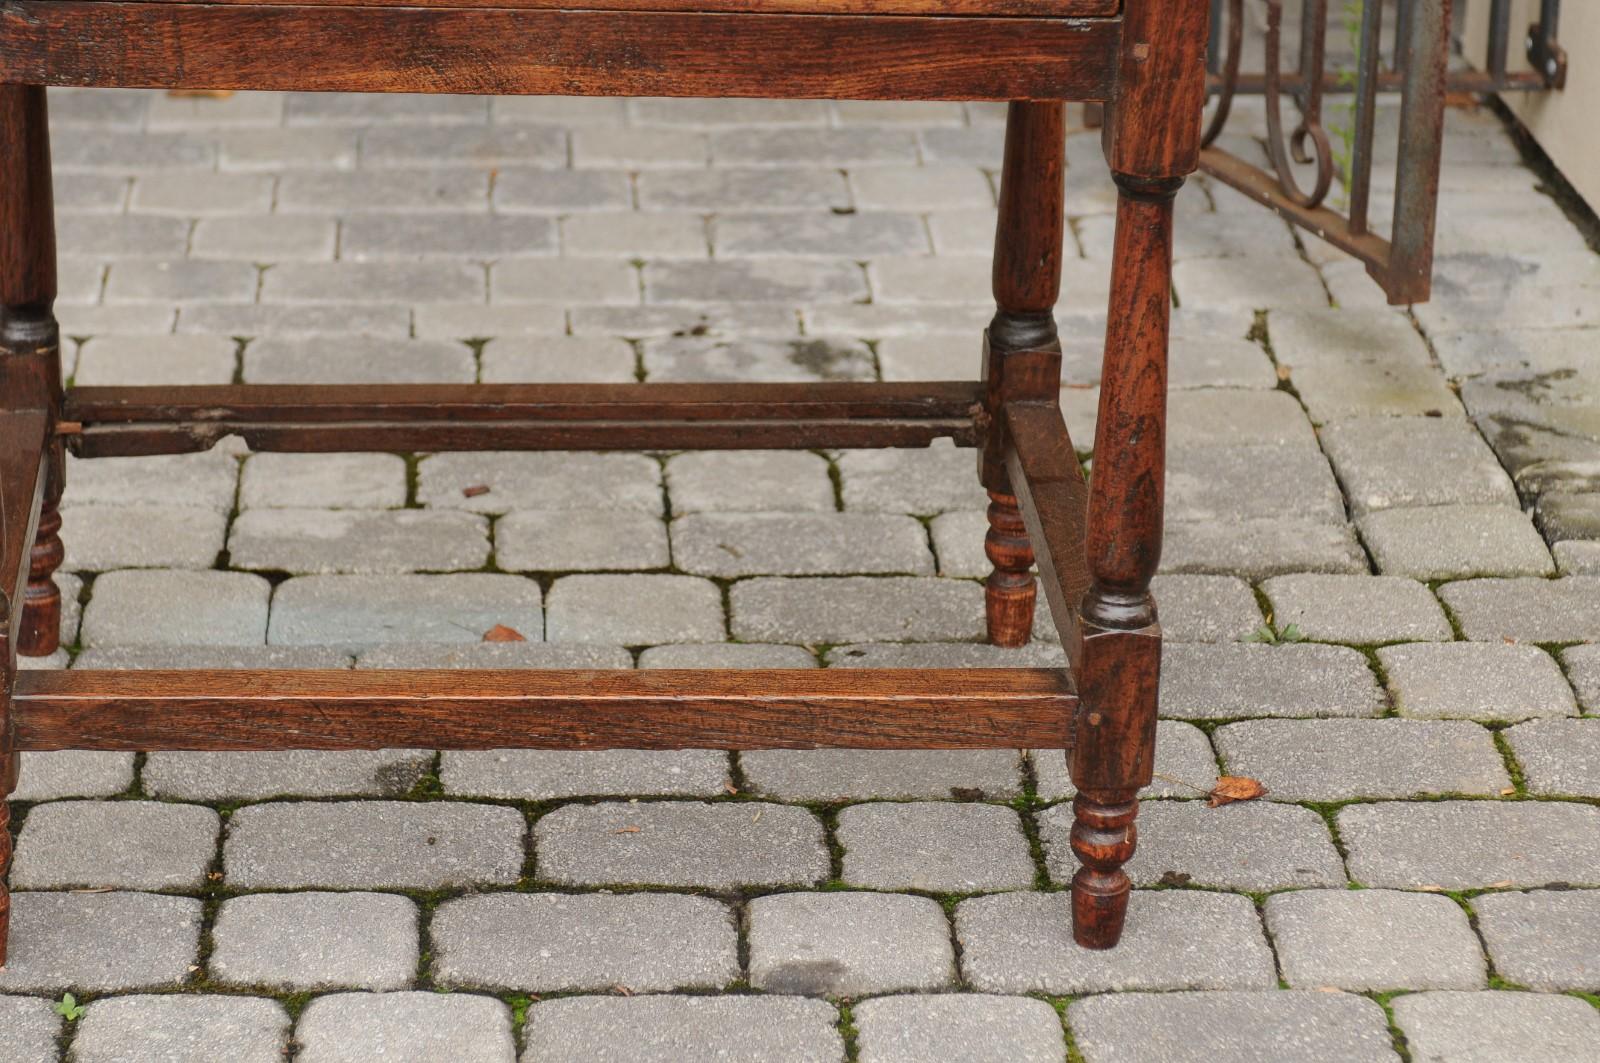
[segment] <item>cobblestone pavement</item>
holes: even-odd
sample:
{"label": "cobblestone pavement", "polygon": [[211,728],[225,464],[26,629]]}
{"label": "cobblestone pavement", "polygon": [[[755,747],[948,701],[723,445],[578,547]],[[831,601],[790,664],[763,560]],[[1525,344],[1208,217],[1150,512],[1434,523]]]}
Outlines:
{"label": "cobblestone pavement", "polygon": [[[1168,539],[1158,595],[1168,636],[1158,771],[1142,820],[1129,931],[1118,951],[1090,955],[1069,942],[1068,785],[1060,752],[468,753],[26,754],[19,797],[12,963],[0,976],[0,1061],[157,1061],[610,1061],[1501,1061],[1600,1061],[1600,348],[1600,261],[1526,168],[1492,114],[1450,115],[1436,300],[1409,313],[1385,308],[1361,269],[1203,179],[1180,196]],[[985,317],[1000,112],[949,105],[238,95],[223,101],[72,91],[52,97],[68,362],[77,383],[970,378]],[[68,649],[47,666],[854,666],[1060,662],[1049,635],[1010,655],[981,645],[982,518],[970,455],[949,449],[876,453],[250,456],[225,446],[200,456],[73,463],[65,509]],[[1072,251],[1060,313],[1069,338],[1064,408],[1080,446],[1090,440],[1113,202],[1093,133],[1069,138]],[[1261,778],[1269,799],[1213,810],[1195,799],[1222,771]],[[69,1022],[51,1007],[68,990],[87,1010]],[[528,641],[483,644],[495,624]]]}

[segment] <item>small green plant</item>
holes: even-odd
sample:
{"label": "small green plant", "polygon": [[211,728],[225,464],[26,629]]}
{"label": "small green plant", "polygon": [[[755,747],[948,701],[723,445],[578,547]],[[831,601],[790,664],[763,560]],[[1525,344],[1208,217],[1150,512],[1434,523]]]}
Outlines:
{"label": "small green plant", "polygon": [[[1336,172],[1341,184],[1338,203],[1341,208],[1348,207],[1348,190],[1351,183],[1354,151],[1356,97],[1353,92],[1337,106],[1344,120],[1330,123],[1326,126],[1336,139],[1331,149]],[[1361,27],[1364,0],[1344,0],[1341,11],[1342,20],[1356,58],[1354,67],[1337,69],[1336,76],[1339,86],[1353,89],[1357,82],[1362,50]]]}
{"label": "small green plant", "polygon": [[1244,641],[1268,644],[1296,643],[1305,641],[1305,636],[1295,623],[1291,623],[1287,625],[1280,631],[1274,629],[1270,623],[1263,623],[1250,635],[1246,637]]}
{"label": "small green plant", "polygon": [[54,1004],[55,1012],[71,1022],[79,1019],[86,1012],[86,1007],[77,1003],[74,993],[63,993],[62,998]]}

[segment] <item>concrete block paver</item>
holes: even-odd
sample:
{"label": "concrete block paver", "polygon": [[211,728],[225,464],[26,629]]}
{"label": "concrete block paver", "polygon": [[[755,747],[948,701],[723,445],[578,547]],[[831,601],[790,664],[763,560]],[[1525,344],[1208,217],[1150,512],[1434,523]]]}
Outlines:
{"label": "concrete block paver", "polygon": [[828,855],[820,822],[806,809],[766,803],[608,802],[592,805],[567,805],[540,818],[533,830],[537,873],[539,880],[564,885],[636,885],[691,886],[716,889],[819,883],[828,875]]}
{"label": "concrete block paver", "polygon": [[1316,1063],[1336,1059],[1344,1063],[1397,1063],[1400,1057],[1394,1051],[1385,1013],[1375,1002],[1352,994],[1274,990],[1265,992],[1130,994],[1093,996],[1070,1004],[1067,1019],[1085,1063],[1138,1063],[1159,1058],[1164,1063],[1203,1063],[1225,1057],[1238,1063]]}
{"label": "concrete block paver", "polygon": [[1540,886],[1557,881],[1577,885],[1600,885],[1600,808],[1574,803],[1533,801],[1515,802],[1444,801],[1411,804],[1396,802],[1348,806],[1337,815],[1340,834],[1349,853],[1350,877],[1368,886],[1401,888],[1469,889],[1493,886]]}
{"label": "concrete block paver", "polygon": [[566,576],[556,581],[549,592],[547,637],[549,641],[627,645],[686,642],[721,642],[725,636],[722,596],[718,587],[706,578],[674,574],[589,574]]}
{"label": "concrete block paver", "polygon": [[278,508],[247,511],[235,520],[227,536],[232,564],[244,570],[293,572],[298,574],[442,572],[475,570],[487,563],[490,549],[487,519],[471,514],[445,511]]}
{"label": "concrete block paver", "polygon": [[1263,582],[1262,589],[1271,604],[1275,627],[1280,633],[1293,623],[1306,639],[1355,645],[1415,641],[1449,641],[1454,635],[1441,607],[1423,583],[1400,577],[1305,574],[1278,576]]}
{"label": "concrete block paver", "polygon": [[813,996],[856,997],[870,993],[943,988],[955,980],[955,960],[947,917],[937,902],[930,898],[866,892],[776,893],[754,899],[748,906],[750,984],[767,992]]}
{"label": "concrete block paver", "polygon": [[241,889],[302,888],[346,889],[393,888],[424,890],[485,884],[513,884],[519,879],[524,859],[524,818],[512,808],[476,804],[369,801],[329,803],[268,803],[241,808],[230,819],[223,857],[227,884]]}
{"label": "concrete block paver", "polygon": [[742,640],[814,643],[863,642],[885,637],[894,641],[931,641],[977,639],[984,633],[983,590],[973,582],[919,577],[883,577],[797,578],[761,577],[738,582],[730,593],[733,636]]}
{"label": "concrete block paver", "polygon": [[197,889],[204,884],[206,871],[214,856],[220,821],[215,810],[199,806],[145,801],[60,801],[43,804],[32,810],[18,836],[10,883],[17,889],[101,888],[144,889]]}
{"label": "concrete block paver", "polygon": [[514,1063],[516,1056],[510,1007],[496,998],[465,993],[444,994],[418,991],[387,993],[335,993],[316,998],[307,1005],[296,1026],[295,1041],[302,1047],[297,1058],[305,1063],[363,1063],[375,1059],[414,1063],[448,1059],[456,1063]]}
{"label": "concrete block paver", "polygon": [[416,974],[419,943],[419,918],[416,904],[406,897],[375,893],[331,893],[310,891],[284,894],[254,894],[226,899],[218,909],[208,964],[210,975],[221,982],[282,992],[301,992],[345,987],[382,991],[409,988]]}
{"label": "concrete block paver", "polygon": [[475,572],[440,575],[394,574],[311,575],[292,578],[275,588],[268,641],[277,645],[331,645],[359,647],[395,642],[480,642],[483,634],[495,626],[508,626],[536,642],[544,629],[539,584],[518,576]]}
{"label": "concrete block paver", "polygon": [[1015,1063],[1064,1063],[1067,1054],[1059,1016],[1047,1003],[1036,999],[963,993],[926,995],[898,995],[859,1002],[852,1010],[861,1063],[915,1063],[935,1057],[947,1063],[983,1063],[1000,1057]]}
{"label": "concrete block paver", "polygon": [[49,1000],[22,996],[0,996],[0,1027],[7,1031],[8,1042],[3,1058],[9,1063],[55,1063],[59,1055],[57,1043],[63,1020],[58,1016]]}
{"label": "concrete block paver", "polygon": [[654,893],[620,894],[501,894],[463,898],[446,902],[434,913],[430,930],[433,978],[442,985],[503,991],[558,992],[623,988],[632,992],[655,992],[688,988],[721,988],[740,977],[734,915],[724,903],[708,898]]}
{"label": "concrete block paver", "polygon": [[780,800],[810,802],[878,798],[882,799],[951,798],[1005,800],[1022,794],[1021,757],[1011,750],[838,750],[758,750],[739,753],[739,760],[748,790]]}
{"label": "concrete block paver", "polygon": [[[1419,417],[1367,417],[1333,422],[1322,427],[1319,437],[1356,514],[1387,508],[1469,504],[1518,505],[1515,488],[1490,448],[1471,425],[1459,419]],[[1405,461],[1394,460],[1399,453],[1408,455]]]}
{"label": "concrete block paver", "polygon": [[10,799],[18,801],[44,801],[70,797],[108,797],[125,792],[133,782],[135,753],[75,750],[25,752],[20,754],[20,773],[18,785]]}
{"label": "concrete block paver", "polygon": [[1239,578],[1227,575],[1183,574],[1160,574],[1152,582],[1152,593],[1158,604],[1164,638],[1182,642],[1235,642],[1254,633],[1262,622],[1261,612],[1249,585]]}
{"label": "concrete block paver", "polygon": [[1371,512],[1357,520],[1359,529],[1381,573],[1425,580],[1456,579],[1481,576],[1538,576],[1554,574],[1553,560],[1529,517],[1514,507],[1491,505],[1451,505],[1445,506],[1396,508]]}
{"label": "concrete block paver", "polygon": [[1535,717],[1576,715],[1577,708],[1573,695],[1554,658],[1537,647],[1488,643],[1449,643],[1434,645],[1391,646],[1377,651],[1399,713],[1422,718],[1456,717],[1482,720],[1519,720]]}
{"label": "concrete block paver", "polygon": [[198,958],[202,908],[199,899],[134,892],[78,893],[22,891],[12,896],[9,960],[0,973],[0,991],[56,993],[67,988],[100,992],[116,992],[147,988],[175,988],[189,980]]}
{"label": "concrete block paver", "polygon": [[1399,798],[1445,794],[1502,795],[1512,784],[1490,730],[1470,721],[1361,720],[1262,720],[1228,723],[1213,734],[1228,774],[1255,777],[1270,789],[1269,798],[1284,801],[1336,801],[1360,798]]}
{"label": "concrete block paver", "polygon": [[432,767],[432,752],[417,750],[339,751],[288,750],[256,752],[160,751],[147,754],[140,780],[149,795],[165,799],[218,802],[264,799],[283,796],[314,797],[360,796],[395,797],[407,795]]}
{"label": "concrete block paver", "polygon": [[83,1063],[200,1063],[223,1058],[240,1063],[278,1063],[288,1051],[291,1018],[281,1004],[271,1000],[229,995],[164,994],[127,996],[93,1001],[77,1024],[72,1044],[72,1058]]}
{"label": "concrete block paver", "polygon": [[1600,1013],[1583,1000],[1546,994],[1501,992],[1435,992],[1406,995],[1393,1000],[1395,1020],[1416,1058],[1454,1063],[1487,1063],[1491,1060],[1514,1058],[1525,1063],[1594,1063],[1600,1059]]}
{"label": "concrete block paver", "polygon": [[730,756],[721,750],[506,750],[444,751],[439,774],[446,794],[531,801],[588,796],[648,795],[655,796],[721,796],[730,782]]}
{"label": "concrete block paver", "polygon": [[674,562],[685,572],[723,578],[757,575],[801,576],[871,573],[933,575],[934,563],[924,526],[910,516],[875,514],[736,513],[691,515],[676,520],[671,529]]}
{"label": "concrete block paver", "polygon": [[1303,890],[1269,896],[1264,909],[1267,927],[1274,940],[1284,979],[1295,988],[1334,987],[1358,992],[1400,989],[1485,989],[1486,969],[1482,950],[1464,911],[1453,899],[1444,896],[1387,890]]}
{"label": "concrete block paver", "polygon": [[1508,729],[1503,733],[1521,769],[1528,791],[1539,796],[1563,796],[1600,797],[1600,720],[1552,720],[1529,721]]}
{"label": "concrete block paver", "polygon": [[1440,598],[1457,620],[1466,639],[1491,642],[1507,640],[1542,643],[1600,641],[1600,577],[1574,576],[1552,580],[1528,578],[1512,579],[1470,579],[1446,584],[1439,589]]}
{"label": "concrete block paver", "polygon": [[1046,993],[1058,995],[1137,989],[1205,989],[1268,988],[1277,984],[1273,959],[1254,908],[1246,897],[1203,891],[1177,890],[1133,891],[1124,936],[1114,950],[1088,950],[1072,940],[1069,893],[1009,893],[964,900],[956,909],[955,923],[964,979],[977,990],[993,993]]}
{"label": "concrete block paver", "polygon": [[[1156,777],[1141,792],[1141,798],[1158,797],[1192,798],[1207,793],[1215,784],[1218,775],[1217,759],[1208,736],[1195,725],[1173,720],[1160,720],[1157,724],[1155,769]],[[1046,801],[1066,800],[1077,792],[1069,777],[1067,754],[1060,750],[1032,750],[1029,754],[1034,771],[1037,798]]]}
{"label": "concrete block paver", "polygon": [[659,569],[667,567],[671,560],[666,526],[656,517],[646,513],[614,512],[588,517],[568,512],[515,511],[498,519],[494,528],[495,562],[501,569],[522,572]]}
{"label": "concrete block paver", "polygon": [[1386,706],[1386,699],[1364,656],[1347,647],[1297,644],[1271,645],[1241,643],[1228,645],[1170,644],[1163,648],[1160,708],[1162,716],[1191,719],[1257,716],[1377,716]]}
{"label": "concrete block paver", "polygon": [[1600,890],[1548,890],[1483,894],[1473,899],[1472,906],[1477,916],[1477,926],[1498,974],[1513,983],[1540,991],[1586,990],[1592,992],[1600,985]]}
{"label": "concrete block paver", "polygon": [[852,805],[838,814],[837,840],[844,850],[843,880],[853,886],[886,890],[915,889],[940,893],[1029,888],[1033,883],[1036,871],[1016,812],[1008,808],[974,803],[911,802]]}
{"label": "concrete block paver", "polygon": [[836,1028],[837,1011],[827,1002],[780,995],[719,997],[646,995],[630,997],[577,997],[537,1002],[529,1010],[522,1063],[562,1063],[569,1060],[627,1060],[631,1063],[717,1063],[730,1058],[780,1059],[794,1063],[832,1063],[843,1058],[845,1046]]}

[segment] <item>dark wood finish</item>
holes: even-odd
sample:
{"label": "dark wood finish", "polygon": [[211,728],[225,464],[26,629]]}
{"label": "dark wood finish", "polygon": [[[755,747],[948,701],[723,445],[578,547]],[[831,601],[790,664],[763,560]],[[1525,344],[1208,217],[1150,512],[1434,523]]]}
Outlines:
{"label": "dark wood finish", "polygon": [[1070,743],[1075,694],[1065,671],[1046,669],[957,670],[587,671],[299,671],[37,671],[18,674],[13,704],[19,749],[208,750],[427,748],[671,749],[680,748],[1058,748]]}
{"label": "dark wood finish", "polygon": [[1203,59],[1208,11],[1206,0],[1130,0],[1126,15],[1119,87],[1104,130],[1106,153],[1119,189],[1105,351],[1087,519],[1086,552],[1090,582],[1079,612],[1082,636],[1078,741],[1069,763],[1078,794],[1070,843],[1082,866],[1073,879],[1074,936],[1088,948],[1110,948],[1121,937],[1131,884],[1122,868],[1136,847],[1137,792],[1152,779],[1161,639],[1150,583],[1158,567],[1162,536],[1173,198],[1197,160],[1204,95]]}
{"label": "dark wood finish", "polygon": [[107,0],[10,0],[0,10],[0,79],[35,84],[154,88],[873,99],[1104,99],[1113,85],[1118,19],[941,18],[474,8],[442,8],[126,2]]}
{"label": "dark wood finish", "polygon": [[986,584],[986,614],[990,642],[1003,646],[1024,646],[1030,637],[1038,592],[1030,569],[1034,559],[1005,462],[1008,440],[1002,407],[1013,401],[1058,401],[1061,351],[1052,309],[1059,295],[1064,222],[1065,115],[1062,103],[1012,102],[1008,113],[992,276],[997,311],[985,335],[983,363],[985,421],[979,461],[979,478],[991,497],[986,553],[994,568]]}
{"label": "dark wood finish", "polygon": [[1077,612],[1089,585],[1085,551],[1085,514],[1087,487],[1058,404],[1017,402],[1005,406],[1004,413],[1011,447],[1007,459],[1008,475],[1018,491],[1018,498],[1053,620],[1074,669],[1081,667],[1082,641]]}
{"label": "dark wood finish", "polygon": [[254,449],[292,451],[562,449],[596,450],[925,446],[938,437],[973,445],[981,388],[972,382],[890,384],[837,382],[801,384],[426,385],[110,387],[73,389],[63,417],[76,427],[69,439],[73,453],[86,458],[205,450],[227,435],[241,435]]}
{"label": "dark wood finish", "polygon": [[5,965],[10,915],[10,899],[6,879],[12,855],[8,796],[17,786],[20,764],[11,694],[16,670],[16,622],[22,609],[21,594],[28,577],[28,557],[36,535],[36,516],[43,502],[47,473],[45,458],[49,415],[41,410],[0,411],[0,670],[0,774],[0,968]]}
{"label": "dark wood finish", "polygon": [[[0,85],[0,389],[10,409],[45,409],[52,417],[61,404],[59,333],[53,312],[57,281],[50,156],[45,90],[39,86]],[[17,651],[36,657],[53,653],[59,644],[60,594],[52,575],[64,557],[58,508],[64,485],[64,458],[59,441],[49,444],[49,472],[26,593],[27,611],[12,625]]]}
{"label": "dark wood finish", "polygon": [[[21,750],[465,748],[1066,748],[1078,793],[1071,843],[1082,864],[1072,883],[1074,939],[1092,949],[1115,945],[1126,914],[1139,788],[1151,780],[1161,633],[1149,589],[1160,555],[1173,196],[1198,157],[1207,0],[587,0],[574,11],[558,0],[215,0],[8,0],[1,5],[0,112],[0,663],[0,828]],[[982,383],[89,388],[61,397],[44,84],[189,88],[1010,100],[992,281],[997,310],[984,338]],[[235,433],[261,451],[919,446],[939,437],[978,447],[978,477],[990,496],[986,606],[991,641],[1020,646],[1032,631],[1035,561],[1073,669],[746,672],[165,672],[16,672],[14,648],[54,649],[62,440],[83,457],[200,451]],[[1054,318],[1064,240],[1064,110],[1063,98],[1108,102],[1103,144],[1120,190],[1094,474],[1087,487],[1059,410],[1061,354]],[[10,838],[0,829],[0,874],[10,857]],[[4,956],[6,897],[0,890],[0,956]]]}
{"label": "dark wood finish", "polygon": [[[769,14],[979,16],[990,18],[1022,16],[1049,17],[1104,17],[1118,14],[1121,0],[575,0],[367,0],[359,0],[363,6],[474,7],[605,10],[659,12],[709,12]],[[211,3],[250,4],[259,3],[316,6],[348,4],[352,0],[203,0]],[[157,2],[190,3],[199,0],[153,0]]]}

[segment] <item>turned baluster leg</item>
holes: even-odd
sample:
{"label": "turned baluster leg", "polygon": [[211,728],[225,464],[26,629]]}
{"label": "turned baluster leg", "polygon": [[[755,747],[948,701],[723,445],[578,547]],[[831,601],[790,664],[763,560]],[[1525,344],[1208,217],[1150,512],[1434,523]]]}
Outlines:
{"label": "turned baluster leg", "polygon": [[984,365],[986,428],[979,459],[979,476],[990,497],[985,552],[994,568],[986,583],[986,617],[990,642],[1010,647],[1026,645],[1031,635],[1038,586],[1031,570],[1034,558],[1005,463],[1006,442],[1000,409],[1009,400],[1055,400],[1060,387],[1060,346],[1053,314],[1060,287],[1063,232],[1064,105],[1058,102],[1013,102],[1009,108],[993,269],[993,291],[998,309],[985,335]]}
{"label": "turned baluster leg", "polygon": [[1162,634],[1149,588],[1160,559],[1163,508],[1168,334],[1170,315],[1173,198],[1196,164],[1203,94],[1206,0],[1127,0],[1118,95],[1109,110],[1104,135],[1106,153],[1119,191],[1104,360],[1087,518],[1086,557],[1091,584],[1081,604],[1082,657],[1078,677],[1080,705],[1070,769],[1078,790],[1071,844],[1082,865],[1072,882],[1074,937],[1079,944],[1093,949],[1115,946],[1123,929],[1132,884],[1122,867],[1135,852],[1138,790],[1152,780]]}
{"label": "turned baluster leg", "polygon": [[[39,401],[50,410],[53,425],[61,406],[59,331],[52,312],[56,291],[56,258],[45,90],[40,86],[0,85],[0,357],[15,360],[6,375],[8,388],[38,389],[26,401]],[[23,656],[46,656],[59,647],[61,600],[53,575],[64,556],[59,508],[64,482],[64,457],[58,440],[51,441],[44,501],[39,518],[16,645]],[[24,399],[14,391],[6,400],[14,406]]]}
{"label": "turned baluster leg", "polygon": [[[52,424],[61,406],[59,335],[52,308],[57,289],[45,89],[38,86],[0,85],[0,401],[9,409],[47,410]],[[50,447],[45,498],[30,566],[29,583],[20,601],[6,602],[0,656],[4,684],[0,684],[0,965],[4,965],[10,920],[10,899],[5,883],[12,855],[7,798],[17,784],[20,755],[15,752],[15,725],[9,703],[17,649],[36,654],[52,653],[58,642],[59,597],[49,576],[61,559],[56,504],[60,499],[63,458],[58,444],[46,443]],[[18,499],[7,499],[6,523],[29,520],[32,512],[17,510]]]}

